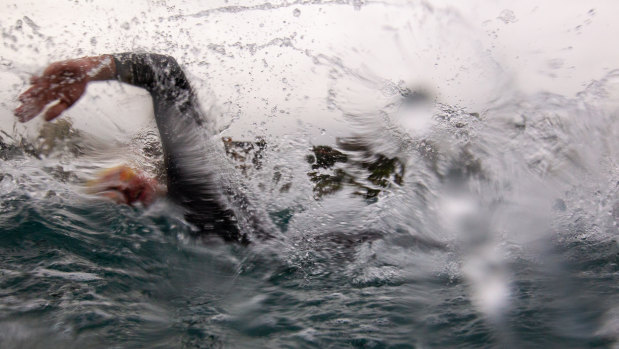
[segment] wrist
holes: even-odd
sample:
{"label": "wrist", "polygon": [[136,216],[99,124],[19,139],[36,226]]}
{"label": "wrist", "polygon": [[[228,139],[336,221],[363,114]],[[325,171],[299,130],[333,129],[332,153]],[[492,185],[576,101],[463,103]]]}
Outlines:
{"label": "wrist", "polygon": [[116,69],[114,60],[111,55],[103,55],[99,56],[89,57],[80,58],[80,64],[84,69],[84,78],[87,82],[94,81],[111,80],[115,78],[116,73]]}

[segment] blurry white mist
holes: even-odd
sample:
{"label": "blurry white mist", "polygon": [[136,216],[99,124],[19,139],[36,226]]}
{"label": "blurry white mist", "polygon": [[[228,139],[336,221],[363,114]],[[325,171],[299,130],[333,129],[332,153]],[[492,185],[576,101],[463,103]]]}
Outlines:
{"label": "blurry white mist", "polygon": [[[535,92],[543,90],[571,95],[581,90],[583,85],[612,69],[619,56],[609,32],[617,26],[612,15],[619,5],[608,1],[545,1],[542,5],[535,1],[466,1],[445,1],[428,3],[421,1],[368,2],[307,4],[269,3],[240,1],[182,2],[151,1],[94,3],[88,2],[3,2],[3,44],[1,48],[0,127],[11,131],[15,124],[11,114],[19,91],[24,89],[29,75],[38,72],[49,62],[77,56],[134,50],[166,53],[175,56],[187,70],[206,108],[213,107],[221,129],[240,137],[252,138],[252,133],[277,135],[298,132],[298,128],[325,128],[331,136],[338,136],[346,128],[339,111],[329,104],[330,93],[348,98],[348,104],[363,105],[369,110],[381,108],[383,101],[369,99],[366,93],[355,94],[347,89],[350,85],[381,89],[380,85],[401,83],[428,88],[443,103],[479,110],[492,100],[508,97],[512,91]],[[91,87],[88,96],[68,113],[78,127],[111,135],[123,132],[132,133],[150,119],[149,99],[142,93],[110,83],[103,87]],[[315,130],[313,137],[327,141]]]}

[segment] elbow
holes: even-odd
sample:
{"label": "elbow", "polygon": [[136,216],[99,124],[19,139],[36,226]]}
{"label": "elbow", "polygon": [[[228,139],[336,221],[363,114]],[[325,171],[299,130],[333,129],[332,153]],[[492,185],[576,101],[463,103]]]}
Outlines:
{"label": "elbow", "polygon": [[174,57],[166,55],[158,54],[150,54],[150,60],[155,63],[155,66],[166,67],[172,71],[181,70],[180,66]]}
{"label": "elbow", "polygon": [[166,55],[154,53],[123,53],[115,55],[117,73],[122,81],[145,89],[155,96],[167,97],[178,95],[178,89],[188,88],[188,84],[182,69],[174,57]]}
{"label": "elbow", "polygon": [[153,72],[154,83],[154,87],[169,96],[176,95],[182,90],[189,88],[189,85],[181,67],[174,57],[166,55],[154,54],[149,54],[150,68]]}
{"label": "elbow", "polygon": [[163,59],[168,67],[172,69],[176,69],[180,70],[181,69],[180,66],[174,57],[166,55],[162,55]]}

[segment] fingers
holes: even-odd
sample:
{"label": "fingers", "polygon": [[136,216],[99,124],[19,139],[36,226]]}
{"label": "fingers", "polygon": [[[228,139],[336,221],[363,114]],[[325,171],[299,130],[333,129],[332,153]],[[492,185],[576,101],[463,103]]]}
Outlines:
{"label": "fingers", "polygon": [[60,102],[52,106],[46,111],[44,116],[45,120],[50,121],[57,117],[79,99],[83,93],[87,82],[75,78],[76,73],[69,68],[66,62],[59,62],[51,65],[46,69],[42,76],[32,76],[30,79],[32,86],[18,97],[21,105],[13,111],[20,122],[26,122],[32,119],[42,112],[48,104],[60,100]]}
{"label": "fingers", "polygon": [[[19,121],[23,123],[32,119],[40,113],[48,103],[48,100],[34,99],[29,100],[25,99],[22,105],[15,109],[14,113],[18,118]],[[45,121],[51,121],[57,117],[69,107],[74,104],[75,100],[67,98],[63,95],[60,96],[60,101],[52,106],[45,112],[44,117]]]}
{"label": "fingers", "polygon": [[74,92],[70,89],[63,91],[58,88],[50,88],[49,83],[43,82],[39,77],[38,83],[27,90],[18,97],[19,100],[22,104],[13,112],[20,122],[26,122],[32,119],[42,112],[48,104],[60,99],[61,102],[51,107],[45,114],[45,119],[49,121],[56,117],[75,102],[79,97],[79,91]]}
{"label": "fingers", "polygon": [[31,119],[26,116],[27,111],[24,109],[26,109],[25,105],[20,105],[19,107],[14,110],[14,114],[18,119],[18,121],[22,123],[26,122],[30,120]]}
{"label": "fingers", "polygon": [[30,120],[40,113],[49,101],[45,100],[45,96],[44,89],[40,86],[34,86],[29,89],[23,93],[18,98],[22,105],[15,109],[14,113],[18,118],[19,122],[26,122]]}
{"label": "fingers", "polygon": [[31,100],[36,97],[40,95],[44,90],[44,89],[41,85],[37,84],[32,86],[27,90],[21,94],[18,98],[20,102],[24,103]]}
{"label": "fingers", "polygon": [[66,101],[61,101],[51,107],[45,112],[44,117],[45,121],[50,121],[57,117],[65,110],[70,106]]}
{"label": "fingers", "polygon": [[31,103],[25,102],[15,110],[14,113],[17,117],[20,122],[26,122],[30,120],[40,113],[45,106],[35,102]]}

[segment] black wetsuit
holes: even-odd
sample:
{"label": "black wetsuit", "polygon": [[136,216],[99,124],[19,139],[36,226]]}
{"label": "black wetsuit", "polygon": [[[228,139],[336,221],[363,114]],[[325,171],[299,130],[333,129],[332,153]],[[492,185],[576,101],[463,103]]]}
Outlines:
{"label": "black wetsuit", "polygon": [[[168,196],[185,209],[185,219],[197,227],[200,234],[216,234],[228,241],[234,241],[245,243],[249,241],[247,234],[241,228],[229,199],[230,195],[224,195],[226,191],[216,177],[216,172],[208,161],[209,151],[204,144],[204,132],[200,132],[204,119],[197,102],[196,97],[184,73],[174,58],[162,55],[141,53],[123,53],[114,55],[118,80],[146,89],[152,97],[156,122],[159,130],[163,148],[164,159],[167,172]],[[245,219],[258,236],[268,236],[264,231],[264,227],[255,215]],[[240,201],[242,206],[247,206],[244,199],[239,200],[238,192],[231,202]]]}

